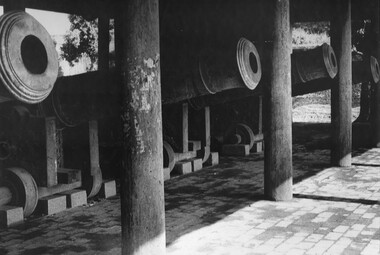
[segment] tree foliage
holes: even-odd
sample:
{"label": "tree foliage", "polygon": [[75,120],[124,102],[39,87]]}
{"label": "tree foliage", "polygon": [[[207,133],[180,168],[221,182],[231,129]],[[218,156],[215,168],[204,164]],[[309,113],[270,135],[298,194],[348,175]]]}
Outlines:
{"label": "tree foliage", "polygon": [[98,28],[97,19],[91,20],[85,20],[82,16],[74,15],[69,15],[69,20],[71,24],[70,29],[64,36],[64,42],[61,47],[61,57],[67,61],[72,67],[76,63],[78,63],[81,58],[88,58],[90,61],[88,68],[87,66],[88,71],[96,69],[97,65],[98,53]]}

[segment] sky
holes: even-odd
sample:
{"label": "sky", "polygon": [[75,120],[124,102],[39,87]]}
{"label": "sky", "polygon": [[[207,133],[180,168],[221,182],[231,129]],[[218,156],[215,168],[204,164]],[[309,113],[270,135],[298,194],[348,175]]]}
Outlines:
{"label": "sky", "polygon": [[[69,30],[70,26],[70,23],[68,19],[68,14],[62,13],[53,12],[37,10],[33,9],[26,9],[26,12],[30,14],[42,24],[51,35],[61,35],[65,34],[65,32]],[[4,7],[0,6],[0,15],[4,14],[3,13],[3,8]]]}

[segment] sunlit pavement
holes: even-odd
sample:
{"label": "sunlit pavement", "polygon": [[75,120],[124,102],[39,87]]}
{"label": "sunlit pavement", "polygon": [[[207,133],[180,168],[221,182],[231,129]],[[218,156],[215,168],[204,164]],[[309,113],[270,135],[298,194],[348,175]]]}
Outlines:
{"label": "sunlit pavement", "polygon": [[[329,168],[329,150],[308,150],[297,144],[294,148],[294,200],[287,202],[276,202],[263,200],[263,155],[258,154],[243,158],[231,157],[222,159],[219,166],[202,170],[189,175],[175,178],[165,182],[167,254],[341,254],[380,254],[380,151],[372,150],[361,154],[352,161],[357,165],[346,168]],[[0,230],[0,254],[120,254],[120,202],[118,198],[96,202],[92,205],[69,210],[52,216],[32,219],[17,227]]]}

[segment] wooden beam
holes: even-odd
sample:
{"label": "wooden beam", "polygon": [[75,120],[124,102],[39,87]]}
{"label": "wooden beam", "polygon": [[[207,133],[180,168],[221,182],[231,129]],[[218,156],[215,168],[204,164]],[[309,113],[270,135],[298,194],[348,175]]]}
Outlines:
{"label": "wooden beam", "polygon": [[99,157],[99,151],[98,132],[98,124],[96,120],[91,120],[88,122],[89,126],[89,142],[90,162],[91,175],[93,175],[98,174],[100,168]]}
{"label": "wooden beam", "polygon": [[339,70],[337,77],[331,91],[331,117],[332,131],[331,164],[334,166],[351,166],[352,134],[352,115],[351,111],[352,105],[352,69],[351,38],[351,5],[350,0],[334,0],[333,5],[333,14],[331,22],[331,42],[336,54]]}
{"label": "wooden beam", "polygon": [[274,14],[273,19],[274,23],[273,30],[273,49],[271,59],[271,72],[270,83],[265,89],[267,104],[267,128],[265,134],[265,149],[264,172],[264,191],[267,198],[274,200],[288,200],[292,199],[292,119],[291,114],[292,108],[291,85],[291,39],[289,9],[289,0],[271,0],[274,7]]}
{"label": "wooden beam", "polygon": [[46,187],[49,187],[54,186],[58,184],[57,174],[58,166],[58,156],[57,158],[58,146],[56,133],[56,126],[55,117],[50,117],[45,119],[46,139],[46,178],[44,178],[44,182],[46,182]]}
{"label": "wooden beam", "polygon": [[6,6],[8,1],[11,7],[11,8],[15,8],[11,6],[18,6],[17,1],[22,1],[23,3],[21,7],[41,10],[47,11],[58,12],[81,15],[88,19],[93,19],[105,14],[111,17],[114,17],[114,13],[118,10],[118,5],[120,0],[62,0],[0,0],[0,5],[4,6],[6,11]]}
{"label": "wooden beam", "polygon": [[122,2],[123,62],[122,72],[123,76],[123,110],[122,114],[123,122],[124,156],[124,167],[121,180],[121,211],[122,233],[122,254],[165,254],[166,249],[165,236],[164,182],[162,169],[163,163],[162,121],[160,71],[159,28],[159,17],[158,0],[131,0]]}
{"label": "wooden beam", "polygon": [[4,0],[3,7],[4,5],[4,13],[7,12],[16,10],[25,11],[25,0]]}

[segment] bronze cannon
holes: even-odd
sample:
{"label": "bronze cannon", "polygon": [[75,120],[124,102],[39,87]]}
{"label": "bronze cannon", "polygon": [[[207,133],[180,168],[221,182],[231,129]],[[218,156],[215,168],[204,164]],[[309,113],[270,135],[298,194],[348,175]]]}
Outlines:
{"label": "bronze cannon", "polygon": [[27,13],[18,11],[6,13],[0,17],[0,84],[0,102],[10,101],[15,99],[24,103],[33,104],[43,101],[49,94],[52,90],[58,74],[58,56],[53,41],[48,33],[43,26]]}

